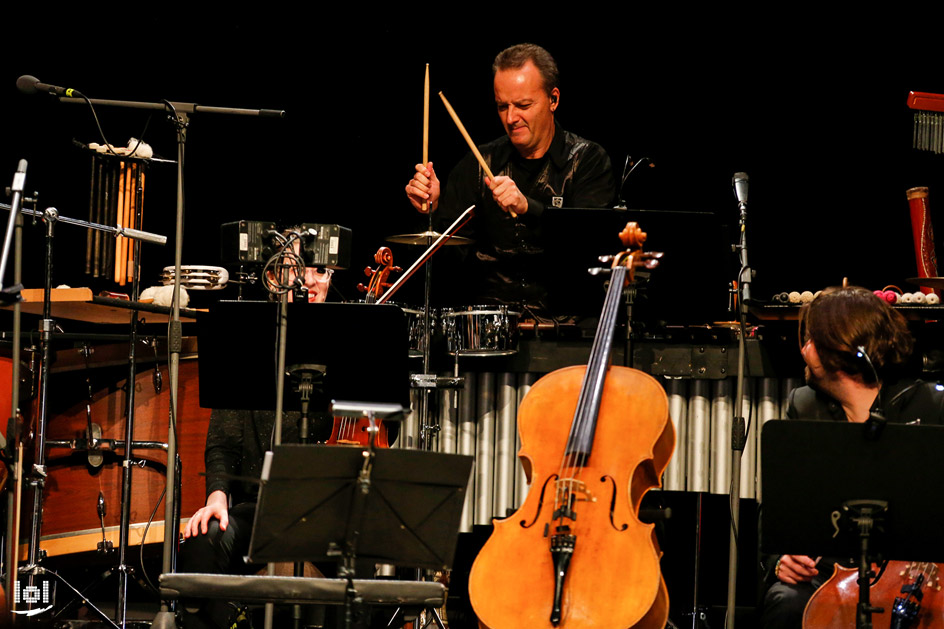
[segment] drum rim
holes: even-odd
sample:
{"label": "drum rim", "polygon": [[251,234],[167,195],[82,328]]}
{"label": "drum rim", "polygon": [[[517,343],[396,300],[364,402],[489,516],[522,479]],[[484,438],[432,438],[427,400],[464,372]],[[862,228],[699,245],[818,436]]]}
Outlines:
{"label": "drum rim", "polygon": [[[506,306],[468,306],[476,310],[457,310],[449,308],[442,309],[441,317],[454,317],[462,315],[499,315],[508,316],[506,315],[520,316],[522,312],[507,310]],[[496,310],[493,308],[506,308],[503,310]],[[492,308],[490,311],[483,308]]]}

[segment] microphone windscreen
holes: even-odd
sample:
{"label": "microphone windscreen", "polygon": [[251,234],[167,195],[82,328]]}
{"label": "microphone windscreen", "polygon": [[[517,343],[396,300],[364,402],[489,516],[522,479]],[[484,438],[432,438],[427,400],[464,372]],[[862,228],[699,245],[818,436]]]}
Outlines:
{"label": "microphone windscreen", "polygon": [[23,75],[17,79],[16,86],[22,92],[26,94],[33,94],[38,93],[36,86],[39,82],[38,78],[28,75]]}

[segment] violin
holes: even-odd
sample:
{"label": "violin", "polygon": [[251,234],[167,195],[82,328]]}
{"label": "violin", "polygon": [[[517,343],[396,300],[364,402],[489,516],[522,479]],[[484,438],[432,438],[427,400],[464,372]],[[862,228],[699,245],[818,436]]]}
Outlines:
{"label": "violin", "polygon": [[[942,565],[926,562],[889,561],[884,572],[870,590],[871,605],[885,609],[883,613],[873,613],[872,621],[874,629],[944,629],[944,595],[941,591],[940,576]],[[803,629],[843,629],[856,626],[856,615],[859,592],[857,583],[858,570],[837,565],[833,574],[811,597],[804,611]]]}
{"label": "violin", "polygon": [[628,250],[611,257],[610,281],[588,364],[557,370],[535,382],[517,412],[521,444],[520,457],[531,486],[524,504],[510,517],[494,521],[494,531],[474,562],[469,580],[470,601],[482,625],[492,629],[591,628],[664,627],[668,614],[668,594],[658,565],[662,555],[654,536],[654,525],[639,522],[639,504],[647,490],[661,485],[661,477],[674,450],[675,433],[663,387],[653,377],[633,369],[609,364],[621,296],[637,267],[654,268],[662,255],[638,251],[647,236],[633,222],[619,235]]}

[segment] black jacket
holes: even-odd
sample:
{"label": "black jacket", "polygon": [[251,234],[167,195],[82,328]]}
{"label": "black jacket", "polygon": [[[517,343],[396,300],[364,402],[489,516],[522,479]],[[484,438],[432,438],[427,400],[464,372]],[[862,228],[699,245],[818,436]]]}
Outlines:
{"label": "black jacket", "polygon": [[470,152],[449,175],[439,208],[434,216],[435,224],[440,231],[450,225],[469,205],[476,204],[475,217],[458,234],[475,239],[475,243],[459,263],[467,273],[464,295],[486,296],[496,301],[538,301],[544,295],[548,263],[543,258],[542,216],[546,207],[608,207],[615,196],[615,186],[609,158],[603,147],[566,131],[556,124],[554,140],[545,156],[534,161],[522,158],[506,135],[478,148],[494,176],[510,176],[528,200],[529,211],[515,218],[498,207],[484,181],[484,171]]}

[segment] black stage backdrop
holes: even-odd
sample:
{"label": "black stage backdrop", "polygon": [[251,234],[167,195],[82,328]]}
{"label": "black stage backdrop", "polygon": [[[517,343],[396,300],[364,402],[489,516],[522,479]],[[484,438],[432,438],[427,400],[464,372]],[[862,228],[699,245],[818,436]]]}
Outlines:
{"label": "black stage backdrop", "polygon": [[[506,45],[528,40],[543,45],[557,57],[562,75],[559,119],[566,128],[603,144],[619,172],[627,155],[650,158],[656,167],[637,170],[623,192],[629,208],[711,212],[711,226],[679,216],[649,237],[653,249],[673,250],[677,266],[692,267],[692,280],[674,272],[671,291],[696,293],[707,269],[718,278],[697,315],[677,309],[664,317],[690,323],[727,317],[723,283],[737,274],[734,254],[717,254],[736,239],[737,210],[730,183],[734,171],[750,174],[749,246],[758,297],[785,290],[816,290],[846,277],[875,289],[916,274],[905,189],[930,185],[932,210],[943,235],[940,157],[911,150],[912,112],[904,105],[909,90],[944,93],[944,78],[931,47],[915,40],[908,25],[886,16],[726,14],[720,10],[642,9],[612,13],[596,5],[572,5],[556,19],[533,24],[534,4],[452,6],[457,18],[416,16],[349,5],[311,18],[301,8],[278,13],[257,4],[252,13],[230,9],[213,15],[134,10],[19,15],[5,22],[0,97],[5,115],[0,130],[0,182],[8,186],[18,159],[28,159],[27,187],[66,216],[88,217],[89,157],[71,143],[100,141],[87,108],[17,92],[15,82],[23,73],[105,99],[192,101],[203,105],[286,109],[285,120],[199,115],[191,118],[186,166],[185,264],[219,264],[219,224],[244,219],[341,223],[354,231],[353,269],[337,276],[337,285],[348,297],[384,236],[417,230],[423,223],[404,198],[403,188],[420,158],[423,64],[431,64],[430,156],[443,175],[468,151],[435,93],[443,89],[476,141],[483,143],[503,133],[492,103],[490,61]],[[121,145],[142,134],[162,157],[175,157],[175,135],[164,116],[99,107],[98,112],[109,141]],[[149,172],[144,228],[173,237],[175,168],[154,165]],[[53,282],[107,288],[83,277],[85,231],[61,226]],[[27,239],[27,286],[42,286],[42,229],[34,228]],[[160,268],[173,263],[173,246],[145,248],[145,285],[155,284]],[[400,246],[396,261],[406,267],[417,251]]]}

